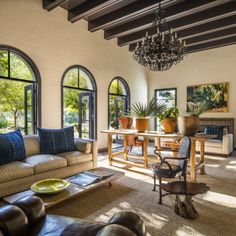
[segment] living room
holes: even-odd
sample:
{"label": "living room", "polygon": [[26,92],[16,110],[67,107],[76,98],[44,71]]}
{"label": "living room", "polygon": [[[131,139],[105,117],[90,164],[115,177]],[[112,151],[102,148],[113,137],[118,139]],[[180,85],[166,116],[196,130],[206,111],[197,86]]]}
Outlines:
{"label": "living room", "polygon": [[[43,174],[43,169],[55,166],[46,162],[37,169],[38,173],[27,176],[16,177],[17,173],[12,173],[15,182],[8,185],[9,179],[4,181],[0,178],[1,191],[5,193],[0,196],[0,219],[7,219],[6,214],[1,209],[29,193],[21,195],[22,191],[30,191],[30,186],[38,180],[52,178],[65,178],[96,167],[107,168],[113,173],[101,184],[97,183],[95,188],[78,195],[79,190],[72,191],[69,199],[64,194],[61,200],[46,201],[47,197],[43,196],[47,217],[52,214],[76,219],[89,220],[98,224],[102,223],[103,233],[100,224],[96,233],[82,233],[82,229],[73,222],[74,228],[66,227],[62,220],[57,224],[66,231],[57,229],[47,232],[50,221],[41,232],[30,232],[26,228],[13,231],[4,222],[0,222],[0,235],[218,235],[236,235],[236,229],[231,220],[236,215],[235,204],[236,190],[234,184],[236,177],[235,172],[236,154],[233,150],[236,146],[236,128],[233,124],[236,114],[236,94],[236,82],[234,75],[236,49],[235,42],[236,5],[234,1],[161,1],[168,16],[167,23],[177,20],[185,25],[178,31],[192,29],[187,33],[194,34],[194,26],[202,29],[193,38],[198,38],[203,43],[195,42],[189,49],[188,55],[180,62],[166,71],[153,71],[134,60],[132,46],[135,40],[125,35],[135,33],[135,29],[118,34],[118,39],[113,35],[112,26],[118,31],[120,25],[133,26],[139,20],[151,15],[149,23],[139,28],[144,32],[151,27],[155,12],[159,6],[158,1],[137,1],[131,0],[111,1],[55,0],[0,0],[0,90],[0,130],[1,135],[19,128],[23,136],[38,133],[37,128],[48,129],[58,129],[75,125],[74,134],[80,138],[76,145],[76,150],[82,153],[80,164],[66,167],[62,160],[50,175]],[[227,84],[227,90],[224,95],[226,102],[225,109],[212,112],[206,111],[200,115],[200,126],[211,125],[228,127],[227,133],[231,134],[233,144],[228,143],[226,152],[221,155],[219,150],[207,153],[208,141],[200,137],[190,143],[204,143],[204,150],[187,151],[196,159],[191,159],[187,172],[187,181],[194,184],[204,183],[207,189],[193,198],[194,209],[199,215],[193,214],[194,221],[180,216],[174,211],[176,193],[162,198],[162,204],[158,204],[160,190],[153,191],[153,163],[159,162],[154,140],[160,138],[152,134],[140,133],[144,154],[138,145],[131,150],[123,143],[129,135],[136,135],[134,118],[131,133],[114,133],[120,124],[111,125],[112,96],[118,95],[111,91],[114,80],[125,91],[122,95],[129,107],[138,102],[145,104],[158,95],[156,91],[175,88],[175,104],[181,116],[185,113],[188,94],[186,89],[192,86]],[[26,101],[35,102],[20,108],[19,118],[14,120],[9,110],[10,100],[6,99],[9,92],[13,92],[14,102],[27,98],[27,90],[35,94]],[[85,98],[89,107],[89,116],[92,121],[77,122],[84,117],[78,113],[80,104],[80,92],[75,93],[75,106],[67,96],[77,89],[84,92],[89,96],[81,98],[81,107]],[[28,166],[36,164],[27,155],[41,155],[38,141],[34,139],[24,140]],[[27,84],[22,91],[17,87],[9,87],[16,89],[7,90],[7,86],[2,89],[2,81],[15,80],[14,73],[21,76],[14,82]],[[27,74],[18,72],[11,61],[19,60],[28,67]],[[104,27],[97,25],[100,19],[108,14],[113,20],[114,25],[109,21]],[[156,118],[150,118],[148,131],[156,131],[159,125]],[[112,153],[125,151],[120,157],[121,161],[110,165]],[[74,72],[78,74],[78,82],[76,86],[70,82]],[[88,85],[81,88],[80,74]],[[181,21],[181,17],[187,17],[196,23]],[[160,155],[172,155],[171,151],[163,150]],[[121,218],[125,210],[125,219],[115,220],[114,214]],[[164,179],[164,183],[175,181],[178,178]],[[143,156],[147,158],[147,167],[143,166]],[[196,161],[201,164],[200,169],[205,175],[200,174]],[[18,202],[18,207],[28,203],[23,201]],[[123,158],[133,154],[139,158]],[[141,41],[145,34],[137,33]],[[36,197],[34,204],[42,204]],[[191,35],[185,38],[187,46]],[[113,224],[118,227],[105,230]],[[108,146],[109,136],[113,145]],[[211,23],[211,29],[203,26]],[[0,165],[1,174],[5,166]],[[73,156],[66,160],[73,162]],[[110,34],[104,38],[104,32]],[[132,223],[123,224],[123,220]],[[87,142],[88,138],[96,140]],[[112,218],[114,222],[106,223]],[[118,229],[120,224],[124,229]],[[117,17],[116,12],[122,14]],[[170,14],[177,14],[171,18]],[[221,145],[225,145],[222,138]],[[178,4],[185,6],[181,8]]]}

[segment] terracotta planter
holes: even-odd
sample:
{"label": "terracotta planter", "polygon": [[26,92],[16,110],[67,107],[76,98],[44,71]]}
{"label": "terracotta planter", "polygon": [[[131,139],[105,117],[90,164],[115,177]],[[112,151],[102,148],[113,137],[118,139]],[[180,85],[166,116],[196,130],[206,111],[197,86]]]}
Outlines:
{"label": "terracotta planter", "polygon": [[121,129],[131,129],[132,124],[133,122],[133,118],[131,117],[119,117],[118,119],[120,126]]}
{"label": "terracotta planter", "polygon": [[178,126],[179,132],[183,134],[185,136],[193,136],[197,133],[199,126],[199,116],[184,116],[182,117],[178,117]]}
{"label": "terracotta planter", "polygon": [[149,118],[136,118],[136,130],[139,132],[145,132],[148,128],[148,124]]}
{"label": "terracotta planter", "polygon": [[161,130],[166,133],[173,133],[177,132],[177,118],[164,118],[161,122]]}

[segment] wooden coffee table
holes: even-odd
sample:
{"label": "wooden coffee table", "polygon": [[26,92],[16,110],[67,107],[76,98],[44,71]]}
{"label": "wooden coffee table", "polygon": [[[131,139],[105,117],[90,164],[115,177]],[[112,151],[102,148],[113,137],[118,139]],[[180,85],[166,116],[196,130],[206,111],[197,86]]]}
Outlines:
{"label": "wooden coffee table", "polygon": [[12,195],[6,196],[8,197],[3,198],[4,201],[11,204],[18,200],[19,199],[24,197],[27,196],[35,195],[41,198],[43,201],[46,209],[64,201],[80,195],[84,193],[99,187],[105,184],[111,184],[111,182],[123,176],[125,172],[117,171],[110,169],[101,167],[99,168],[95,168],[95,170],[100,170],[112,173],[113,175],[107,178],[106,179],[84,187],[71,183],[71,185],[66,189],[59,193],[51,195],[36,194],[36,193],[30,190],[23,191]]}

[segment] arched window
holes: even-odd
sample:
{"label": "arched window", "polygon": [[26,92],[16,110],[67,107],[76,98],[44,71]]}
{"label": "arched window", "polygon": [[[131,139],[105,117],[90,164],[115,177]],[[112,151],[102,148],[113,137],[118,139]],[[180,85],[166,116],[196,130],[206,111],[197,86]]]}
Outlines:
{"label": "arched window", "polygon": [[0,46],[0,133],[5,133],[14,130],[18,128],[25,134],[33,134],[37,132],[37,128],[40,124],[40,75],[38,70],[36,66],[32,60],[25,54],[17,49],[7,46]]}
{"label": "arched window", "polygon": [[94,79],[91,73],[85,68],[81,66],[76,65],[70,67],[64,72],[62,80],[62,127],[73,126],[75,127],[75,136],[81,138],[96,138],[96,84]]}
{"label": "arched window", "polygon": [[118,121],[118,117],[128,112],[130,108],[130,91],[128,85],[124,79],[120,77],[115,77],[110,83],[109,88],[109,92],[108,90],[109,95],[108,116],[108,126],[114,128],[118,128],[119,126]]}

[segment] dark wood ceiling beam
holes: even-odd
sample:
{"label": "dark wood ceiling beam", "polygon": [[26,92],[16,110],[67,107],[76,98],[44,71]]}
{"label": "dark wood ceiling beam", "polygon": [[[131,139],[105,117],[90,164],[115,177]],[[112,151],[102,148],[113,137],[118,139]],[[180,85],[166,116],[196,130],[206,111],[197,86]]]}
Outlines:
{"label": "dark wood ceiling beam", "polygon": [[94,0],[92,1],[88,1],[68,11],[68,20],[72,23],[84,18],[84,17],[88,17],[88,16],[108,7],[118,3],[122,1],[123,0],[98,0],[94,1]]}
{"label": "dark wood ceiling beam", "polygon": [[[160,0],[140,0],[137,2],[135,2],[128,5],[117,10],[107,14],[101,17],[91,21],[89,21],[88,29],[92,32],[109,27],[132,20],[133,18],[147,14],[150,12],[153,12],[158,5]],[[164,5],[169,4],[173,4],[173,0],[166,0],[162,0],[162,4]],[[178,0],[174,0],[175,1],[180,1]]]}
{"label": "dark wood ceiling beam", "polygon": [[[232,27],[235,25],[236,21],[236,15],[234,15],[229,17],[228,17],[214,21],[209,22],[205,24],[199,25],[189,28],[183,30],[177,31],[178,35],[178,37],[180,37],[184,39],[188,39],[190,37],[195,37],[200,35],[225,29],[226,28]],[[143,34],[143,32],[140,32],[140,34],[137,38],[136,35],[131,35],[118,38],[118,44],[119,46],[123,46],[134,43],[139,42],[142,38],[143,37],[141,34]]]}
{"label": "dark wood ceiling beam", "polygon": [[[234,24],[233,24],[224,28],[220,28],[215,30],[216,31],[210,32],[208,30],[208,34],[206,31],[204,34],[197,35],[199,36],[193,35],[189,36],[189,38],[188,39],[182,38],[186,41],[186,45],[200,44],[207,41],[217,40],[222,37],[225,38],[230,37],[235,34],[236,34],[236,23]],[[129,51],[134,51],[137,45],[137,43],[133,43],[129,45]]]}
{"label": "dark wood ceiling beam", "polygon": [[228,38],[236,35],[236,26],[229,28],[215,32],[198,36],[197,37],[193,37],[186,40],[186,44],[189,46],[200,44],[205,43],[203,42],[208,42],[225,38]]}
{"label": "dark wood ceiling beam", "polygon": [[[236,44],[236,35],[234,34],[235,35],[231,35],[223,37],[212,39],[213,40],[203,41],[199,42],[198,44],[192,45],[187,46],[188,52],[189,53],[191,53],[206,50],[229,45]],[[135,50],[136,44],[130,44],[129,47],[129,51],[132,52]]]}
{"label": "dark wood ceiling beam", "polygon": [[210,42],[200,44],[192,46],[189,46],[188,49],[188,53],[192,53],[215,48],[226,46],[234,44],[236,44],[236,36],[232,36],[232,37],[224,39],[217,40]]}
{"label": "dark wood ceiling beam", "polygon": [[67,0],[43,0],[43,8],[47,10],[47,11],[51,11],[52,10],[58,6],[66,1]]}
{"label": "dark wood ceiling beam", "polygon": [[[168,17],[166,19],[170,27],[179,30],[200,24],[203,24],[215,20],[230,16],[236,14],[236,0],[213,8],[182,17],[173,21],[173,17],[171,21]],[[143,36],[147,30],[151,35],[153,32],[152,27],[151,27],[153,19],[153,14],[146,16],[134,21],[129,22],[107,30],[105,30],[104,37],[106,39],[111,39],[118,36],[119,37],[137,32],[138,31],[142,33],[137,33],[137,37],[139,36],[143,37]],[[137,27],[137,21],[139,21],[143,25]],[[177,18],[178,13],[175,17]],[[167,11],[168,14],[168,8]]]}

